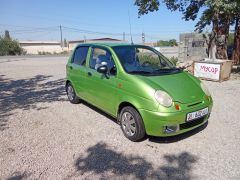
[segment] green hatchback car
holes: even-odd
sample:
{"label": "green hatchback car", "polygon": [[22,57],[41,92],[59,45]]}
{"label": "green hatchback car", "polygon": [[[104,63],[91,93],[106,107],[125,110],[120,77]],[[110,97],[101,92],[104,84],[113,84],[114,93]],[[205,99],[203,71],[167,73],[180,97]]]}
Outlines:
{"label": "green hatchback car", "polygon": [[69,101],[74,104],[79,103],[81,99],[95,106],[117,119],[125,136],[132,141],[137,141],[143,138],[146,134],[154,136],[171,136],[183,133],[189,131],[202,125],[207,122],[211,111],[213,102],[210,93],[201,81],[192,75],[178,68],[159,52],[152,48],[144,45],[122,44],[92,43],[90,44],[81,44],[76,47],[68,61],[66,68],[67,77],[66,78],[66,90]]}

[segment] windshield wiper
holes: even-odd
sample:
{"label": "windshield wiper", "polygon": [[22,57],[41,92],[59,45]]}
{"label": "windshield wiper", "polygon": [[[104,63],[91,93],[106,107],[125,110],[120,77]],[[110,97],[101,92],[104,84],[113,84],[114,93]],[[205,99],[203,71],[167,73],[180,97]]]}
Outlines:
{"label": "windshield wiper", "polygon": [[169,69],[159,69],[154,71],[154,73],[164,74],[168,74],[177,73],[183,70],[179,68],[171,68]]}
{"label": "windshield wiper", "polygon": [[151,74],[151,72],[147,71],[131,71],[127,73],[134,74]]}

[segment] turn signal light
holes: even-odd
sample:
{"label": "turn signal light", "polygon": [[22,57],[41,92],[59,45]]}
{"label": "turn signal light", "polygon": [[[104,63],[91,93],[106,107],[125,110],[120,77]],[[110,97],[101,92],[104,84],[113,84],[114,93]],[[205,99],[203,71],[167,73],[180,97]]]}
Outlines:
{"label": "turn signal light", "polygon": [[175,108],[176,110],[180,110],[180,105],[176,104],[175,103]]}
{"label": "turn signal light", "polygon": [[210,101],[210,97],[206,95],[205,94],[205,99],[209,101]]}

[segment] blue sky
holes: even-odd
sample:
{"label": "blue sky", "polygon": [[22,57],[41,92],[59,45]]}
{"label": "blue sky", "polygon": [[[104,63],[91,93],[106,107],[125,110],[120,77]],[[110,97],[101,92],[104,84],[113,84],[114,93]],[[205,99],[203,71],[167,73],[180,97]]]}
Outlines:
{"label": "blue sky", "polygon": [[146,37],[146,42],[153,42],[161,39],[166,40],[174,38],[178,40],[180,32],[193,32],[195,23],[191,21],[187,22],[182,19],[182,14],[178,12],[170,12],[162,3],[159,10],[160,11],[147,14],[138,18],[137,9],[133,0],[51,0],[0,0],[0,33],[2,34],[6,28],[8,29],[13,37],[20,40],[60,40],[59,25],[63,25],[63,38],[70,40],[83,39],[84,37],[88,39],[93,38],[109,37],[123,39],[123,32],[126,32],[126,40],[130,40],[129,33],[129,19],[128,12],[129,12],[132,30],[133,38],[135,42],[141,42],[141,33],[144,32]]}

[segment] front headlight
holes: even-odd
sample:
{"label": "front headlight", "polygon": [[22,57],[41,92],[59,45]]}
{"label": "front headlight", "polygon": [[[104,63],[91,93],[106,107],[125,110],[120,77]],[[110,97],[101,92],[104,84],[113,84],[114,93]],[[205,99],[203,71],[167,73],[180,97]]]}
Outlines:
{"label": "front headlight", "polygon": [[172,98],[165,92],[160,90],[157,90],[155,93],[155,98],[158,102],[160,104],[163,106],[168,107],[172,106],[173,102]]}
{"label": "front headlight", "polygon": [[207,96],[211,96],[211,95],[208,89],[204,84],[202,81],[200,84],[203,91]]}

